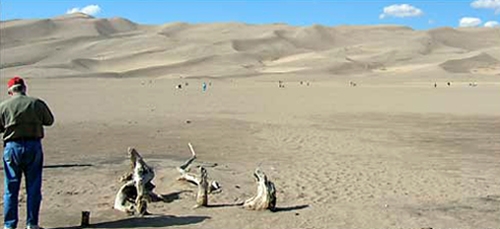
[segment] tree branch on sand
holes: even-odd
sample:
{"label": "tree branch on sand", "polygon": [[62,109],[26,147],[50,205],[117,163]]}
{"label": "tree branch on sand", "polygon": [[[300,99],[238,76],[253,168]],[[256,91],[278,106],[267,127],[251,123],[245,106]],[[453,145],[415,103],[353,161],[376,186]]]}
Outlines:
{"label": "tree branch on sand", "polygon": [[[190,170],[190,166],[194,161],[196,158],[196,154],[191,143],[188,143],[188,145],[192,155],[189,159],[176,169],[179,171],[180,175],[177,179],[177,180],[182,181],[186,181],[192,184],[199,186],[204,180],[202,179],[207,179],[207,177],[203,178],[204,173],[201,171],[205,170],[205,174],[206,176],[206,169],[200,166],[200,174],[191,173]],[[214,193],[219,192],[221,191],[221,187],[219,183],[215,180],[211,181],[205,180],[206,183],[207,181],[207,192],[210,193]]]}

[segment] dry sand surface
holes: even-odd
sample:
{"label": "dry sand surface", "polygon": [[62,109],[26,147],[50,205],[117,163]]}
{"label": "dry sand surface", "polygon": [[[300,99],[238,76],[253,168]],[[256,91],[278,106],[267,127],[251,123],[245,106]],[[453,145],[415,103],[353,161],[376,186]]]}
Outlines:
{"label": "dry sand surface", "polygon": [[[138,25],[124,19],[96,19],[78,14],[51,19],[1,22],[0,99],[6,99],[6,80],[16,73],[28,78],[29,93],[48,102],[56,116],[56,124],[48,129],[44,140],[45,162],[41,225],[47,228],[77,228],[82,210],[91,211],[91,223],[97,228],[460,228],[500,228],[500,71],[500,29],[463,29],[441,28],[429,31],[414,31],[409,28],[393,26],[295,27],[286,25],[206,24],[197,25],[178,23],[155,26]],[[118,179],[128,168],[126,149],[134,146],[156,170],[156,192],[171,197],[171,203],[156,202],[149,205],[152,215],[143,218],[129,217],[111,208],[119,185]],[[197,162],[217,163],[216,167],[208,169],[209,175],[221,183],[223,192],[209,196],[210,207],[195,209],[195,188],[175,180],[178,174],[175,168],[189,157],[188,141],[193,144],[199,156]],[[278,212],[251,212],[232,205],[253,195],[257,189],[251,174],[256,167],[261,168],[277,186]],[[20,216],[24,220],[25,200],[22,196]],[[211,83],[206,92],[201,91],[201,82]],[[285,88],[278,88],[278,80],[285,81]],[[357,87],[350,86],[349,81],[357,82]]]}

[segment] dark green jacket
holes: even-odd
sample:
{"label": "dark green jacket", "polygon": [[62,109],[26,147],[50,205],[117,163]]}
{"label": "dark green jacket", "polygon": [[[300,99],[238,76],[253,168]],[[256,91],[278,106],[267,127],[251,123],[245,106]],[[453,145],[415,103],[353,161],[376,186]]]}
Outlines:
{"label": "dark green jacket", "polygon": [[43,126],[49,126],[53,124],[54,118],[49,108],[42,100],[22,94],[18,94],[0,103],[0,133],[3,133],[3,140],[6,141],[20,139],[40,139],[44,137],[44,133]]}

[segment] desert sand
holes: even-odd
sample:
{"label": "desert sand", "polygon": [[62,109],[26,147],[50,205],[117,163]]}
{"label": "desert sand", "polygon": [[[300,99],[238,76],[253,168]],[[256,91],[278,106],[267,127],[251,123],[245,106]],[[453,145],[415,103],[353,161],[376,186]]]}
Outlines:
{"label": "desert sand", "polygon": [[[250,25],[241,23],[140,25],[122,18],[97,19],[79,13],[49,19],[0,21],[0,100],[7,99],[5,81],[17,74],[27,79],[29,94],[44,99],[56,115],[56,124],[47,129],[44,141],[45,161],[41,226],[48,228],[78,228],[82,211],[91,211],[91,224],[97,228],[459,228],[500,228],[500,217],[500,28],[440,28],[422,31],[400,26],[323,26],[297,27],[284,24]],[[156,193],[171,197],[170,203],[154,202],[148,207],[153,216],[131,217],[112,209],[115,194],[120,186],[118,178],[128,170],[127,149],[134,146],[155,170]],[[190,156],[187,142],[192,143],[198,155],[197,163],[218,163],[208,169],[209,176],[219,181],[223,192],[209,196],[209,207],[194,209],[196,188],[178,181],[176,168]],[[252,174],[256,167],[262,168],[277,187],[277,212],[253,212],[233,205],[255,194],[256,186]],[[25,197],[21,197],[20,218],[24,219]],[[279,80],[284,81],[285,88],[278,88]],[[203,81],[210,86],[202,92]]]}

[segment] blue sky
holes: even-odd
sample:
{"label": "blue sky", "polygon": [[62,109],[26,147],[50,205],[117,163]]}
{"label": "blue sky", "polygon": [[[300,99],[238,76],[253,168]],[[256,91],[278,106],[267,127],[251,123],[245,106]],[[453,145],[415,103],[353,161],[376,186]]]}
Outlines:
{"label": "blue sky", "polygon": [[500,21],[500,0],[464,0],[446,1],[442,0],[398,1],[387,0],[383,1],[346,1],[318,1],[306,0],[284,1],[244,0],[234,1],[227,0],[211,1],[188,1],[134,0],[89,0],[81,1],[53,0],[49,1],[33,0],[0,0],[0,20],[39,18],[50,18],[70,12],[82,11],[99,18],[118,17],[123,17],[141,24],[160,24],[179,21],[193,23],[228,22],[242,22],[254,24],[271,23],[284,23],[303,26],[318,24],[329,26],[342,25],[358,25],[391,24],[404,25],[419,29],[426,29],[445,26],[457,27],[462,26],[497,26]]}

